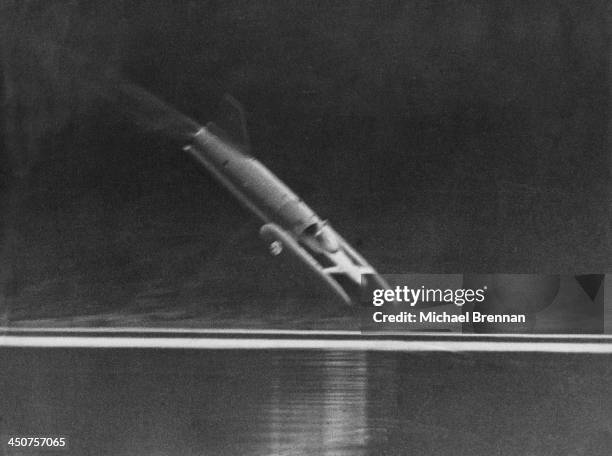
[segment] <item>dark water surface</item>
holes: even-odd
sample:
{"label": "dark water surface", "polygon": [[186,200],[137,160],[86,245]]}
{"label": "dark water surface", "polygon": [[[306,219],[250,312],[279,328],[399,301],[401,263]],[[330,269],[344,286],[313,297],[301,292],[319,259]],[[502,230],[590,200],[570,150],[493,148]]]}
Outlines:
{"label": "dark water surface", "polygon": [[366,455],[425,454],[448,455],[607,455],[612,444],[612,358],[608,355],[588,355],[491,353],[485,354],[292,351],[77,349],[1,349],[0,409],[3,440],[6,435],[67,435],[70,447],[59,454],[103,455]]}

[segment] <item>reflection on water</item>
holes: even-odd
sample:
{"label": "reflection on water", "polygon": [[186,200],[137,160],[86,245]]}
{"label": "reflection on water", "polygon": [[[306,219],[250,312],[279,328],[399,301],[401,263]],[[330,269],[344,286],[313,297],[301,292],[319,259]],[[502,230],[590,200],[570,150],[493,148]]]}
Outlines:
{"label": "reflection on water", "polygon": [[[364,454],[367,432],[366,404],[367,400],[367,366],[365,353],[350,353],[322,352],[313,360],[275,358],[275,366],[279,375],[272,380],[272,392],[269,407],[270,442],[269,453],[277,455],[294,454],[345,455]],[[299,372],[304,374],[300,379]]]}
{"label": "reflection on water", "polygon": [[84,455],[335,455],[425,454],[448,455],[607,455],[612,444],[612,360],[609,355],[408,353],[280,351],[191,351],[171,350],[1,349],[0,354],[1,433],[67,435],[71,441],[67,454]]}

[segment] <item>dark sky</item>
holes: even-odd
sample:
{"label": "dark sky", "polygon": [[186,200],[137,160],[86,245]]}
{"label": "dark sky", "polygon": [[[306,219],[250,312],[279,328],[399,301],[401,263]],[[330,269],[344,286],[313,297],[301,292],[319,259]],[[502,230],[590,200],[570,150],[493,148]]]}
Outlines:
{"label": "dark sky", "polygon": [[162,298],[187,306],[242,297],[308,296],[307,285],[265,256],[255,220],[181,153],[182,138],[194,125],[178,112],[204,123],[215,118],[217,103],[226,91],[242,101],[248,112],[254,155],[275,172],[383,272],[603,272],[610,269],[610,19],[606,1],[518,2],[439,2],[189,1],[65,1],[11,1],[3,7],[2,72],[2,256],[0,282],[12,306],[29,306],[37,300],[68,311],[84,302],[94,308],[156,305]]}

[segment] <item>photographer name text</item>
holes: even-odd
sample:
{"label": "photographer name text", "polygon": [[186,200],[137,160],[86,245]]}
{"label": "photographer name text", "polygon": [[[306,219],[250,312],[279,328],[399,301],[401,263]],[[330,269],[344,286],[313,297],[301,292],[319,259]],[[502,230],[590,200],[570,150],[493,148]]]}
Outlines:
{"label": "photographer name text", "polygon": [[377,311],[372,314],[373,321],[377,323],[524,323],[526,320],[526,314],[487,314],[479,312],[468,312],[461,314],[456,314],[445,312],[430,311],[387,313],[381,311]]}

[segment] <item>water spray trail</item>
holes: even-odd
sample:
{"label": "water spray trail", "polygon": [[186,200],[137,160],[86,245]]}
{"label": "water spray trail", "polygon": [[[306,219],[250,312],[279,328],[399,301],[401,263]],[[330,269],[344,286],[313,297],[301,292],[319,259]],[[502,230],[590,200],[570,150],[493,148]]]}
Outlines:
{"label": "water spray trail", "polygon": [[[82,101],[105,103],[122,116],[147,132],[154,132],[176,139],[183,139],[189,137],[199,129],[200,125],[195,121],[182,113],[143,88],[122,78],[115,69],[101,66],[94,63],[89,59],[78,54],[65,46],[54,43],[34,41],[31,45],[39,63],[45,73],[56,90],[56,96],[61,96],[64,88],[69,85],[78,91]],[[51,52],[62,57],[61,69],[58,73],[57,68],[45,68],[46,57]]]}
{"label": "water spray trail", "polygon": [[126,81],[119,81],[115,87],[117,92],[121,97],[118,108],[124,114],[133,122],[141,128],[147,131],[158,133],[177,139],[186,139],[190,137],[202,127],[194,120],[183,114],[143,88]]}

